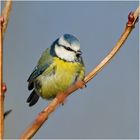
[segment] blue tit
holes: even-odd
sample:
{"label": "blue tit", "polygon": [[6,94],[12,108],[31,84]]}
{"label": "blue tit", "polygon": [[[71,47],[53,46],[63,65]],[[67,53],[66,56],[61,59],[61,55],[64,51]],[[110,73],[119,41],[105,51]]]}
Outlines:
{"label": "blue tit", "polygon": [[37,103],[38,100],[40,96],[45,99],[52,99],[56,97],[56,95],[64,91],[69,87],[79,80],[83,80],[85,76],[85,68],[81,54],[80,45],[79,40],[74,36],[69,34],[65,34],[59,38],[52,43],[51,47],[46,49],[43,53],[36,66],[31,74],[28,79],[28,89],[33,91],[30,95],[27,100],[27,104],[28,102],[30,107]]}

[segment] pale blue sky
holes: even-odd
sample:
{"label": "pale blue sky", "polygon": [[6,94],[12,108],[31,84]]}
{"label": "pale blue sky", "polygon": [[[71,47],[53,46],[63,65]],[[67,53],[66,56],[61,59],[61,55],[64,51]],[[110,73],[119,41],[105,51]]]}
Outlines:
{"label": "pale blue sky", "polygon": [[[74,35],[80,40],[81,48],[83,52],[83,57],[86,67],[86,71],[88,72],[98,64],[107,54],[115,44],[123,31],[127,20],[127,16],[129,12],[135,10],[138,6],[138,2],[100,2],[48,2],[19,2],[15,1],[13,5],[9,24],[4,41],[4,80],[8,87],[5,99],[5,110],[12,109],[13,111],[5,121],[5,138],[18,138],[25,128],[34,120],[36,116],[48,103],[48,101],[40,99],[36,105],[30,108],[26,102],[26,100],[30,93],[27,89],[27,79],[37,62],[41,54],[46,48],[50,46],[53,41],[64,33],[69,33]],[[50,117],[34,137],[35,138],[103,138],[101,139],[109,138],[113,139],[118,138],[138,138],[138,67],[138,56],[139,44],[138,23],[121,50],[113,59],[91,82],[87,84],[87,88],[77,91],[67,99],[67,101],[64,106],[60,106]]]}

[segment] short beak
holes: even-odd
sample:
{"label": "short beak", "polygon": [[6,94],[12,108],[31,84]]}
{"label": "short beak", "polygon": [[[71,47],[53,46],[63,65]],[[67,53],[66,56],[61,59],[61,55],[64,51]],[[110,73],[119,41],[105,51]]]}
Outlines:
{"label": "short beak", "polygon": [[78,56],[82,55],[82,52],[80,50],[76,52],[76,56]]}

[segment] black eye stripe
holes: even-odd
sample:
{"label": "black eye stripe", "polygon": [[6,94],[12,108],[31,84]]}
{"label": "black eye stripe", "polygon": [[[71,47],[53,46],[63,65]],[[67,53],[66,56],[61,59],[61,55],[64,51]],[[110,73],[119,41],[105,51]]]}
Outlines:
{"label": "black eye stripe", "polygon": [[62,46],[67,50],[70,51],[75,51],[73,50],[69,47]]}
{"label": "black eye stripe", "polygon": [[57,45],[60,46],[64,47],[66,50],[71,51],[76,53],[77,52],[73,50],[69,47],[67,47],[63,45],[60,45],[57,41]]}

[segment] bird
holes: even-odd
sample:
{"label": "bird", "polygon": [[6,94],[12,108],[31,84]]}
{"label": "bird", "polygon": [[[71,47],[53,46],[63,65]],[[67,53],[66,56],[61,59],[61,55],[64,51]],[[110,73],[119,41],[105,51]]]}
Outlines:
{"label": "bird", "polygon": [[45,50],[42,54],[37,64],[33,70],[27,81],[28,83],[28,88],[29,92],[30,90],[32,91],[26,101],[30,107],[36,104],[40,97],[47,100],[51,100],[55,98],[58,94],[64,91],[71,86],[77,81],[79,80],[83,80],[85,76],[85,67],[82,56],[82,52],[80,49],[80,43],[78,39],[74,36],[70,34],[64,34],[58,38],[52,43],[50,47]]}

